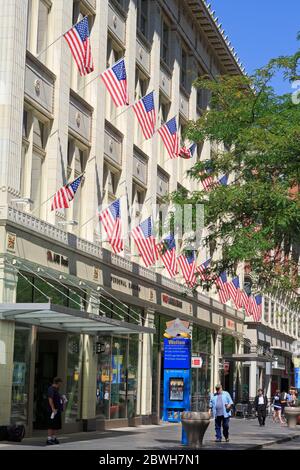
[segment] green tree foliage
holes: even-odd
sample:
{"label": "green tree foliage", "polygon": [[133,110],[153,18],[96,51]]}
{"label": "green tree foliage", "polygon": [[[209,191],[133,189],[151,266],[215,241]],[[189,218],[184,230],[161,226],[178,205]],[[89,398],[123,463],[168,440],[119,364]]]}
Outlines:
{"label": "green tree foliage", "polygon": [[[208,77],[200,77],[196,83],[197,87],[208,90],[211,96],[210,109],[205,111],[197,121],[189,123],[186,136],[199,145],[208,140],[213,144],[209,160],[197,162],[189,173],[190,177],[199,181],[199,189],[184,197],[182,193],[173,193],[171,197],[176,202],[182,204],[186,203],[205,204],[205,224],[209,232],[208,236],[203,240],[203,244],[210,247],[211,251],[221,250],[220,258],[212,263],[212,273],[216,275],[223,270],[235,274],[238,263],[249,262],[256,281],[258,290],[262,285],[281,287],[290,290],[300,285],[297,268],[300,246],[300,195],[298,191],[300,183],[300,104],[296,105],[292,101],[292,93],[278,97],[270,85],[273,76],[279,72],[290,82],[300,79],[298,72],[300,53],[291,56],[274,59],[265,67],[256,71],[253,76],[220,76],[213,80]],[[216,185],[208,192],[203,190],[201,180],[206,178],[209,167],[216,182],[224,174],[229,175],[229,182],[228,186]],[[282,248],[285,255],[280,255]]]}

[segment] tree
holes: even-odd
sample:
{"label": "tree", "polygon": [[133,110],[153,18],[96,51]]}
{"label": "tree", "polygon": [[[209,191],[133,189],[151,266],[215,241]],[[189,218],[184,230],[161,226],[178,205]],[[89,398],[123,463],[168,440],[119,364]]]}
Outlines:
{"label": "tree", "polygon": [[[208,229],[208,234],[203,241],[203,245],[210,247],[212,253],[220,252],[220,256],[214,256],[211,271],[215,277],[224,269],[230,274],[235,274],[239,263],[246,263],[254,277],[257,290],[278,287],[290,292],[299,286],[298,266],[300,245],[300,104],[294,104],[290,95],[277,96],[269,83],[277,72],[281,72],[286,80],[292,81],[300,78],[298,73],[300,52],[295,55],[273,59],[263,68],[258,70],[251,76],[220,76],[213,80],[208,77],[199,78],[195,86],[208,90],[211,96],[210,109],[206,110],[196,122],[190,122],[187,128],[186,135],[190,140],[200,144],[208,139],[212,144],[211,157],[207,160],[197,162],[189,173],[190,177],[199,181],[199,189],[186,195],[181,192],[172,193],[171,199],[178,204],[192,203],[205,205],[205,225]],[[216,182],[221,175],[229,175],[228,186],[215,185],[208,191],[203,190],[201,182],[207,178],[209,172]]]}

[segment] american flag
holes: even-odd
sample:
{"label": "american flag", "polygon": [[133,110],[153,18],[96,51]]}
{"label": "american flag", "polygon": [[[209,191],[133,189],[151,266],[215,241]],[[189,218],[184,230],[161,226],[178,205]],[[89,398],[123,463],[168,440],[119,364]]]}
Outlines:
{"label": "american flag", "polygon": [[70,183],[69,183],[58,190],[54,196],[51,206],[51,211],[54,210],[65,208],[69,208],[70,204],[69,203],[73,200],[82,180],[83,176],[84,175],[80,175],[80,176]]}
{"label": "american flag", "polygon": [[242,307],[242,303],[240,285],[239,278],[238,276],[234,278],[233,278],[231,282],[228,284],[228,288],[231,298],[234,302],[237,309],[239,309]]}
{"label": "american flag", "polygon": [[223,175],[218,181],[219,184],[225,186],[227,186],[228,182],[228,177],[227,175]]}
{"label": "american flag", "polygon": [[179,150],[179,141],[177,129],[176,118],[174,117],[157,130],[161,137],[169,155],[171,159],[175,158],[178,156]]}
{"label": "american flag", "polygon": [[192,253],[185,255],[181,255],[177,258],[184,278],[188,286],[192,288],[196,284],[195,267],[195,255],[193,251]]}
{"label": "american flag", "polygon": [[111,67],[104,72],[100,75],[116,107],[127,105],[129,104],[128,90],[127,83],[127,77],[125,63],[124,59],[122,58]]}
{"label": "american flag", "polygon": [[197,146],[194,142],[190,147],[188,147],[184,146],[180,148],[179,153],[179,157],[186,159],[190,159],[193,157],[195,150]]}
{"label": "american flag", "polygon": [[254,321],[258,322],[261,320],[262,314],[262,296],[260,295],[256,295],[252,303],[252,313]]}
{"label": "american flag", "polygon": [[111,245],[115,253],[118,253],[124,249],[124,245],[122,235],[121,213],[120,206],[120,199],[117,199],[108,207],[99,214],[99,218],[102,223],[105,230],[107,234],[109,242]]}
{"label": "american flag", "polygon": [[91,73],[94,69],[93,61],[91,53],[91,49],[89,35],[89,30],[88,19],[89,18],[85,17],[76,24],[69,30],[64,34],[64,38],[65,38],[69,46],[74,59],[77,65],[79,72],[81,76]]}
{"label": "american flag", "polygon": [[152,219],[149,216],[148,218],[132,230],[131,233],[134,240],[138,249],[139,253],[143,260],[146,267],[148,267],[154,264],[157,258],[157,253],[155,239],[153,235]]}
{"label": "american flag", "polygon": [[156,117],[155,107],[154,102],[154,93],[153,91],[148,94],[140,99],[133,107],[133,109],[136,115],[140,125],[145,139],[150,139],[153,135],[155,131]]}
{"label": "american flag", "polygon": [[167,270],[171,278],[175,277],[178,272],[178,268],[176,256],[176,246],[174,236],[171,234],[165,238],[157,245],[157,249],[160,256],[163,262],[164,266]]}
{"label": "american flag", "polygon": [[250,297],[247,294],[243,289],[241,292],[241,306],[244,307],[246,316],[251,316],[251,314],[249,310],[250,303],[249,302]]}
{"label": "american flag", "polygon": [[230,296],[228,286],[227,276],[225,271],[223,272],[222,272],[216,280],[216,284],[218,287],[219,288],[218,291],[220,302],[225,304],[230,298]]}
{"label": "american flag", "polygon": [[207,172],[200,172],[200,176],[205,176],[203,175],[207,176],[202,180],[201,181],[203,188],[205,191],[209,191],[214,185],[214,178],[209,174],[213,171],[209,169],[205,171]]}
{"label": "american flag", "polygon": [[196,272],[200,274],[200,278],[204,281],[208,280],[207,279],[206,271],[211,261],[211,258],[210,258],[196,268]]}

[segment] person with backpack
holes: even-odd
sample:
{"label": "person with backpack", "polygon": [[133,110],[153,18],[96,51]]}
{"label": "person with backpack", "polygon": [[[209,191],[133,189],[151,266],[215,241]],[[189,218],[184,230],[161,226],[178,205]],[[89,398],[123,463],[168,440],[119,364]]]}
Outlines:
{"label": "person with backpack", "polygon": [[48,389],[47,397],[48,399],[48,409],[47,413],[48,429],[48,437],[45,445],[49,445],[60,444],[56,436],[57,431],[61,429],[62,425],[61,415],[63,410],[64,404],[63,397],[59,394],[59,389],[62,383],[62,379],[58,377],[54,377],[52,385]]}
{"label": "person with backpack", "polygon": [[284,412],[285,408],[287,405],[288,398],[288,394],[283,390],[280,395],[281,412],[282,417],[284,417]]}

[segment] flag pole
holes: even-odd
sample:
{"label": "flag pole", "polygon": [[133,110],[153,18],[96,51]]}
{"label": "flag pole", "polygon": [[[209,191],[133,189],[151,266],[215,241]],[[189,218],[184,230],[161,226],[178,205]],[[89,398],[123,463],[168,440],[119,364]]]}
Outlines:
{"label": "flag pole", "polygon": [[38,54],[34,57],[38,58],[47,50],[60,39],[71,29],[86,18],[87,18],[88,15],[87,15],[84,17],[79,21],[78,21],[69,28],[62,34],[51,43],[43,50]]}

